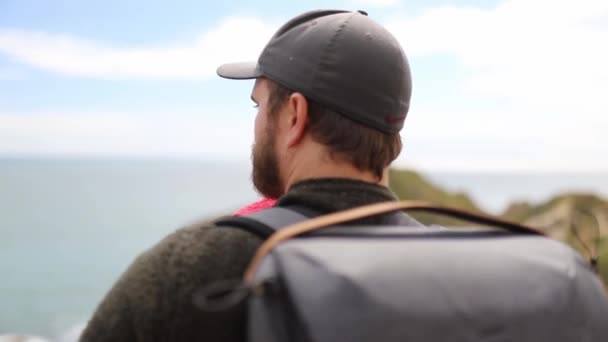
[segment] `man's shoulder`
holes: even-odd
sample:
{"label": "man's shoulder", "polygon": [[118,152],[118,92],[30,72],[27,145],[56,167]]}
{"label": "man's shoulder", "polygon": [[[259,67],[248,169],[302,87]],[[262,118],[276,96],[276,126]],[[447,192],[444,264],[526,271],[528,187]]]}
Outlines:
{"label": "man's shoulder", "polygon": [[192,257],[208,256],[209,257],[220,257],[230,253],[242,253],[244,247],[250,247],[247,249],[254,249],[262,242],[260,238],[237,227],[223,226],[219,226],[215,224],[216,219],[207,219],[189,224],[178,229],[173,232],[160,241],[155,248],[161,251],[170,251],[173,256]]}
{"label": "man's shoulder", "polygon": [[[139,255],[123,274],[102,302],[87,330],[87,336],[111,336],[107,334],[130,334],[136,332],[145,336],[144,340],[162,339],[169,340],[158,336],[169,336],[169,332],[178,331],[189,334],[201,331],[200,324],[195,318],[200,313],[191,300],[198,290],[218,281],[241,278],[254,252],[262,241],[256,236],[236,228],[215,226],[212,219],[190,224],[176,230]],[[115,330],[114,320],[120,320],[124,325],[122,330]],[[203,329],[202,335],[210,333]],[[135,327],[130,324],[137,320]],[[178,340],[195,340],[183,338]]]}
{"label": "man's shoulder", "polygon": [[196,287],[202,286],[207,283],[219,280],[240,277],[262,241],[257,236],[237,228],[216,226],[211,220],[191,224],[178,229],[138,256],[127,273],[129,279],[154,279],[164,287],[170,288],[173,294],[187,296]]}

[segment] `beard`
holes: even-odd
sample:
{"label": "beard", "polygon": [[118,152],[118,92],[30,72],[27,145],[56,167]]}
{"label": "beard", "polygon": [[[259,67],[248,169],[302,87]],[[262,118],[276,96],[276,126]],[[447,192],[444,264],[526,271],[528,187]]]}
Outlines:
{"label": "beard", "polygon": [[252,180],[254,187],[258,193],[265,197],[276,199],[283,195],[283,187],[280,180],[279,162],[275,147],[275,137],[274,126],[269,122],[264,133],[252,147],[251,160],[252,158]]}

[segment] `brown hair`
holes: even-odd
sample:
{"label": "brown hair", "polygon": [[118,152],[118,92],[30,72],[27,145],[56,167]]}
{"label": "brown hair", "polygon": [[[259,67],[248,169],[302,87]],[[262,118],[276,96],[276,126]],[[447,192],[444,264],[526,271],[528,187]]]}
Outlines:
{"label": "brown hair", "polygon": [[[378,179],[382,178],[384,169],[398,156],[402,148],[400,133],[389,134],[363,125],[350,119],[343,115],[327,108],[320,104],[307,98],[308,102],[309,116],[308,129],[314,140],[326,146],[332,158],[348,162],[361,171],[372,171]],[[293,91],[275,82],[268,80],[269,96],[269,111],[273,117],[286,102]]]}

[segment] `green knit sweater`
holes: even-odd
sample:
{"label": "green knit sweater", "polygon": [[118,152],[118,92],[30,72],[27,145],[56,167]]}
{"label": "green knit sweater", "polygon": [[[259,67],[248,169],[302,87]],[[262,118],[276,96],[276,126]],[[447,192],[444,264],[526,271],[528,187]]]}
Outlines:
{"label": "green knit sweater", "polygon": [[[210,222],[203,222],[177,230],[138,257],[116,283],[99,305],[82,336],[80,341],[208,341],[213,342],[245,340],[245,311],[243,305],[223,313],[205,313],[195,307],[193,297],[197,290],[216,281],[241,277],[250,259],[261,242],[259,238],[242,230],[216,227]],[[393,193],[385,187],[348,179],[318,179],[301,182],[292,187],[278,202],[278,206],[295,205],[306,206],[319,212],[331,212],[367,204],[396,199]],[[383,217],[358,222],[363,223],[379,223]]]}

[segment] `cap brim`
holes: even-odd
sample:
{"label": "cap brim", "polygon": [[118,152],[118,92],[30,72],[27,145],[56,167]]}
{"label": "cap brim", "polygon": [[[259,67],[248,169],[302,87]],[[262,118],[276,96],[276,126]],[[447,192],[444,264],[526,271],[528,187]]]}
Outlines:
{"label": "cap brim", "polygon": [[217,70],[217,74],[221,77],[231,79],[252,79],[261,77],[262,75],[258,67],[256,62],[245,62],[241,63],[230,63],[221,65]]}

